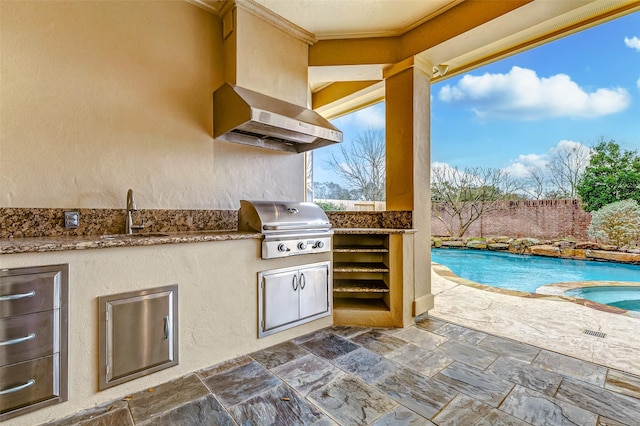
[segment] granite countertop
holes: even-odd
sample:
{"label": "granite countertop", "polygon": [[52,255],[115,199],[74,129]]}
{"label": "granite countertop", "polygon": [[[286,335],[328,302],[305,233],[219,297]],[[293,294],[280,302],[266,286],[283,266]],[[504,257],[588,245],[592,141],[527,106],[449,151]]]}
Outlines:
{"label": "granite countertop", "polygon": [[[130,247],[185,243],[250,239],[262,239],[263,235],[258,232],[248,232],[233,230],[207,230],[205,231],[175,232],[152,233],[148,234],[143,233],[130,236],[120,234],[103,236],[99,235],[71,236],[53,236],[14,238],[0,238],[0,255],[5,254],[28,253],[106,248],[115,247]],[[417,231],[411,229],[366,228],[334,228],[335,234],[390,234],[413,233]]]}
{"label": "granite countertop", "polygon": [[117,247],[128,247],[170,244],[251,239],[262,239],[263,235],[257,232],[243,232],[235,230],[212,230],[206,231],[154,233],[149,235],[141,234],[136,234],[132,236],[120,235],[105,237],[99,235],[79,236],[63,236],[16,238],[6,238],[0,239],[0,254],[9,254],[77,250]]}
{"label": "granite countertop", "polygon": [[335,234],[397,234],[410,233],[414,233],[417,231],[414,229],[408,229],[386,228],[333,228]]}
{"label": "granite countertop", "polygon": [[[193,210],[157,209],[136,211],[135,224],[144,224],[145,230],[133,237],[128,237],[117,233],[124,229],[125,210],[117,209],[78,209],[81,219],[79,228],[70,230],[64,228],[64,216],[66,209],[52,208],[0,208],[0,254],[27,253],[118,247],[128,247],[197,242],[249,239],[261,239],[263,235],[257,232],[237,232],[237,210]],[[410,211],[352,212],[326,212],[336,234],[392,234],[415,233],[415,229],[410,229],[412,221]],[[115,238],[103,238],[102,234],[115,233]]]}

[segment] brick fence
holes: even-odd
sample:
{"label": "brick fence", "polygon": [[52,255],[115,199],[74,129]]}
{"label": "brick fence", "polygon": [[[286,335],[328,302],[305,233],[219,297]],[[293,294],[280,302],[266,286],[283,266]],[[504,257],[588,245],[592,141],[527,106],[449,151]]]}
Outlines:
{"label": "brick fence", "polygon": [[[499,209],[486,214],[471,225],[465,236],[506,236],[513,237],[522,236],[547,239],[553,238],[572,237],[579,239],[588,239],[587,229],[591,219],[591,215],[580,208],[578,200],[527,200],[523,201],[502,201]],[[432,236],[448,236],[447,229],[434,213],[432,216]],[[457,228],[457,224],[450,226],[455,232]],[[435,203],[432,207],[435,211],[439,207]],[[444,219],[448,218],[440,212]]]}

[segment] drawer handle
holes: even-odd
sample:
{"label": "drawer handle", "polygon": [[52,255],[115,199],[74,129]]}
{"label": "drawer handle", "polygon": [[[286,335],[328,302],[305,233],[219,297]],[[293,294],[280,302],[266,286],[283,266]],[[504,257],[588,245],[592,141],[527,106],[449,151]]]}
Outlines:
{"label": "drawer handle", "polygon": [[36,292],[35,291],[31,291],[27,293],[26,293],[3,296],[0,296],[0,301],[5,301],[16,300],[35,296]]}
{"label": "drawer handle", "polygon": [[0,347],[5,346],[16,344],[30,340],[32,340],[36,337],[36,333],[30,333],[29,335],[22,337],[14,339],[4,341],[0,341]]}
{"label": "drawer handle", "polygon": [[27,383],[15,387],[0,391],[0,396],[8,394],[14,393],[27,388],[35,384],[36,383],[34,379],[30,379]]}
{"label": "drawer handle", "polygon": [[304,274],[301,274],[300,279],[300,289],[302,290],[304,289],[306,284],[306,280]]}

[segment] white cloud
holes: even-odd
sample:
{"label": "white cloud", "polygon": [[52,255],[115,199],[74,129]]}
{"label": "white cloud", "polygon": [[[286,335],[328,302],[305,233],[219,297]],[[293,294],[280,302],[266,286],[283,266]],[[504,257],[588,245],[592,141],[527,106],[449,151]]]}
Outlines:
{"label": "white cloud", "polygon": [[532,170],[538,170],[546,167],[549,162],[555,155],[565,153],[577,149],[583,148],[587,150],[590,148],[579,142],[567,140],[561,140],[554,146],[549,149],[546,153],[540,154],[531,153],[531,154],[520,154],[517,159],[511,161],[509,165],[503,168],[503,170],[508,172],[513,177],[520,178],[529,176]]}
{"label": "white cloud", "polygon": [[640,78],[639,78],[636,83],[638,88],[639,90],[640,88]]}
{"label": "white cloud", "polygon": [[579,142],[567,140],[561,140],[558,144],[550,149],[549,152],[553,154],[556,153],[566,152],[570,151],[574,149],[579,149],[583,147],[586,149],[589,149],[585,145]]}
{"label": "white cloud", "polygon": [[349,126],[366,129],[384,129],[386,122],[384,104],[377,104],[370,107],[362,109],[334,120],[333,123],[339,128]]}
{"label": "white cloud", "polygon": [[366,109],[355,112],[353,115],[356,124],[364,127],[371,128],[379,129],[385,127],[385,116],[384,112],[377,109]]}
{"label": "white cloud", "polygon": [[626,46],[630,48],[634,49],[640,52],[640,40],[638,37],[634,36],[635,37],[629,38],[625,37],[624,41]]}
{"label": "white cloud", "polygon": [[525,177],[530,175],[532,169],[537,169],[545,167],[548,162],[548,154],[520,154],[517,159],[512,161],[510,165],[502,169],[509,173],[513,177]]}
{"label": "white cloud", "polygon": [[534,70],[517,67],[513,67],[507,74],[494,74],[486,73],[480,76],[466,75],[453,86],[447,85],[441,88],[438,96],[441,101],[457,103],[470,108],[479,119],[508,119],[531,120],[553,117],[592,118],[616,113],[630,106],[631,97],[624,88],[600,88],[590,93],[583,89],[566,74],[557,74],[547,78],[538,76]]}

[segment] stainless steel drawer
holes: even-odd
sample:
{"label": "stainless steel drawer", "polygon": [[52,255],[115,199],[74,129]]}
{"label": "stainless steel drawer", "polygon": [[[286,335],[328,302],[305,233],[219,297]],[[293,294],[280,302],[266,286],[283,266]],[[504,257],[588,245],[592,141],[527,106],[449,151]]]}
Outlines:
{"label": "stainless steel drawer", "polygon": [[26,273],[18,275],[6,275],[0,274],[0,318],[35,312],[46,311],[58,308],[60,301],[60,285],[63,272],[59,271],[48,271],[37,273]]}
{"label": "stainless steel drawer", "polygon": [[45,356],[51,355],[59,350],[54,343],[55,330],[58,329],[59,310],[42,312],[5,318],[0,318],[0,366],[11,364]]}
{"label": "stainless steel drawer", "polygon": [[58,397],[60,393],[60,387],[58,377],[54,370],[58,364],[58,355],[56,355],[40,358],[26,362],[0,367],[0,414]]}

